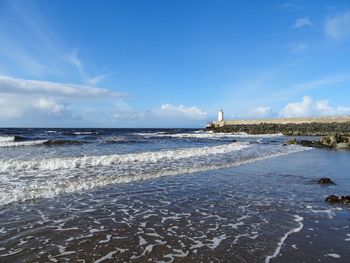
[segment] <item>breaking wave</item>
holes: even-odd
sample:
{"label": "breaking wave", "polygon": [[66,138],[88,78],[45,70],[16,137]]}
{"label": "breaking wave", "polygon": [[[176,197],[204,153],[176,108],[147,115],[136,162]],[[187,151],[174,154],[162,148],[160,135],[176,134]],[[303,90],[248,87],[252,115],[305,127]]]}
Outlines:
{"label": "breaking wave", "polygon": [[15,137],[13,136],[0,136],[0,143],[5,142],[10,142],[15,140]]}
{"label": "breaking wave", "polygon": [[32,146],[45,144],[49,140],[42,140],[24,141],[17,141],[11,140],[13,141],[0,141],[0,147],[11,147],[28,146]]}
{"label": "breaking wave", "polygon": [[173,160],[199,156],[220,154],[240,150],[249,147],[248,143],[233,143],[212,147],[193,148],[167,151],[149,152],[125,154],[120,155],[118,154],[112,155],[92,156],[61,158],[56,158],[25,161],[13,160],[5,161],[0,159],[0,172],[5,172],[11,170],[15,171],[30,170],[48,170],[67,169],[100,166],[113,165],[125,163],[139,163],[145,161],[149,161],[156,162],[162,160]]}
{"label": "breaking wave", "polygon": [[1,174],[4,184],[0,186],[0,205],[16,202],[46,197],[53,197],[60,194],[91,190],[116,184],[167,176],[198,172],[231,167],[243,164],[307,150],[308,148],[298,146],[272,147],[264,151],[257,147],[246,143],[232,143],[224,145],[211,147],[193,148],[168,151],[147,152],[117,155],[92,156],[68,158],[54,158],[26,161],[14,160],[0,161]]}
{"label": "breaking wave", "polygon": [[12,140],[4,141],[0,141],[0,147],[10,147],[29,146],[33,146],[44,145],[48,146],[63,145],[79,145],[85,143],[87,143],[86,142],[74,140],[51,140],[47,139],[43,140],[39,140],[21,141],[17,141],[15,137],[14,136]]}

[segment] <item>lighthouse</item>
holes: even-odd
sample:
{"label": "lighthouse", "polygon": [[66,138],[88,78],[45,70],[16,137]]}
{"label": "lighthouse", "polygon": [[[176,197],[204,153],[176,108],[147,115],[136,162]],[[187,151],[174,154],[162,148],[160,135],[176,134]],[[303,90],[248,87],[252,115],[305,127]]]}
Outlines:
{"label": "lighthouse", "polygon": [[220,109],[218,113],[218,120],[219,122],[224,120],[224,113],[222,109]]}

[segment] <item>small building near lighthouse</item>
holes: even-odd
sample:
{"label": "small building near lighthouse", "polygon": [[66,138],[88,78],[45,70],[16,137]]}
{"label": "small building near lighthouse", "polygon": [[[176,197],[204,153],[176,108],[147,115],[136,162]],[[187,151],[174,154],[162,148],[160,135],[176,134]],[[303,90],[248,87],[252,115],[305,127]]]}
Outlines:
{"label": "small building near lighthouse", "polygon": [[218,113],[218,121],[220,122],[224,120],[224,113],[222,109],[220,109]]}

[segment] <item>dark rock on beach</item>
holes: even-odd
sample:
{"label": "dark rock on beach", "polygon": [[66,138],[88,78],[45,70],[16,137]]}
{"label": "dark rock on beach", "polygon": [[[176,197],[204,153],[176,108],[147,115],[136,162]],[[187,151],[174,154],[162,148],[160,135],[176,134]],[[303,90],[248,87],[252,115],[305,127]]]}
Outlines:
{"label": "dark rock on beach", "polygon": [[341,134],[333,134],[333,135],[322,137],[319,142],[324,146],[326,147],[333,148],[341,149],[345,149],[349,148],[350,142],[350,136],[346,136]]}
{"label": "dark rock on beach", "polygon": [[341,196],[332,195],[328,196],[325,200],[325,201],[330,203],[333,204],[350,204],[350,195],[345,196]]}
{"label": "dark rock on beach", "polygon": [[326,148],[331,149],[341,149],[350,150],[350,136],[339,134],[334,134],[332,135],[323,137],[317,141],[305,140],[301,140],[299,141],[295,138],[284,144],[286,145],[300,145],[308,147]]}
{"label": "dark rock on beach", "polygon": [[320,184],[328,185],[332,184],[336,184],[329,178],[325,177],[318,180],[319,185]]}

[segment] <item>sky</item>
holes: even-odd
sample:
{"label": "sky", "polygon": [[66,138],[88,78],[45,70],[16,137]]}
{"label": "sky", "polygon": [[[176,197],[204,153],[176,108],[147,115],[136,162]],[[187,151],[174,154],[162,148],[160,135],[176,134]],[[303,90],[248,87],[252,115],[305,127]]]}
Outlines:
{"label": "sky", "polygon": [[95,1],[45,0],[0,0],[0,127],[204,127],[207,122],[215,120],[219,109],[224,109],[225,119],[238,119],[340,115],[350,115],[350,0],[325,1],[321,0],[290,1],[172,0]]}

